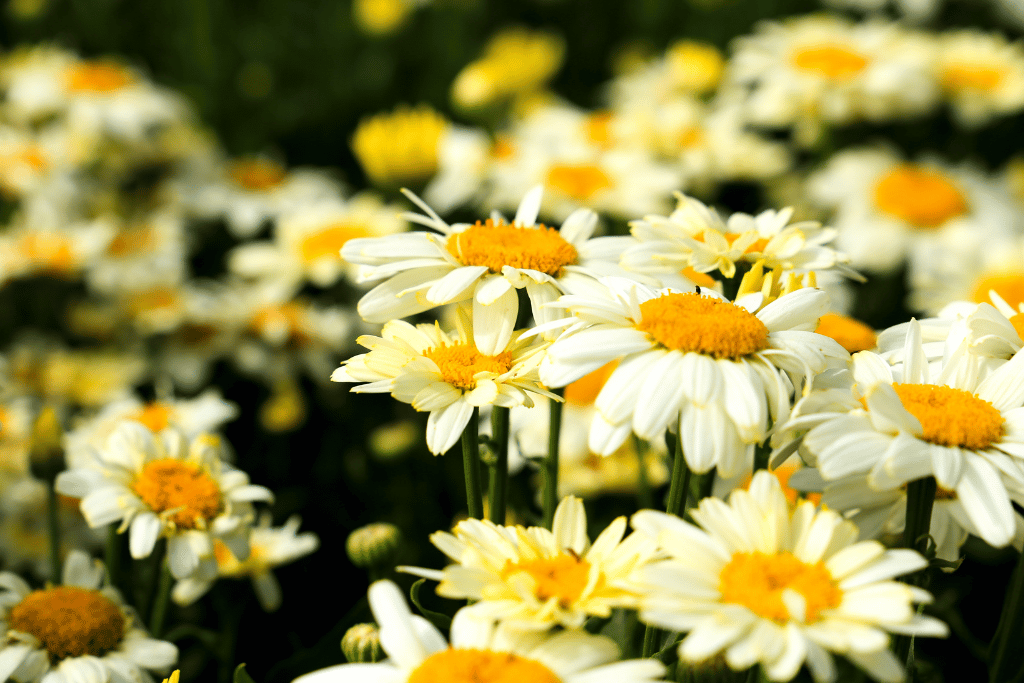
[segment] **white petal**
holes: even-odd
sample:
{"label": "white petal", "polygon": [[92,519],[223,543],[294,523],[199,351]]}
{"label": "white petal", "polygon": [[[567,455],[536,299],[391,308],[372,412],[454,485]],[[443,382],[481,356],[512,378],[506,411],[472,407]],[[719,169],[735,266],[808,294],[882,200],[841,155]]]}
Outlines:
{"label": "white petal", "polygon": [[134,518],[130,527],[129,536],[130,553],[133,558],[138,559],[147,557],[151,554],[164,526],[156,514],[147,511],[141,513]]}
{"label": "white petal", "polygon": [[513,331],[518,313],[518,295],[515,289],[509,288],[491,304],[487,305],[482,304],[476,297],[473,301],[473,323],[474,343],[481,354],[493,356],[503,352],[508,344]]}

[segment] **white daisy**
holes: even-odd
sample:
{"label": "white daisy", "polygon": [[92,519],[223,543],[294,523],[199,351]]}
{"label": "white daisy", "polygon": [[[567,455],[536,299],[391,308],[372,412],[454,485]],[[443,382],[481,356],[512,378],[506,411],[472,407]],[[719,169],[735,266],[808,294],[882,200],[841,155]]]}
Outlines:
{"label": "white daisy", "polygon": [[588,616],[609,617],[612,607],[635,607],[637,595],[630,586],[635,571],[654,557],[654,545],[645,537],[635,533],[623,539],[627,526],[626,517],[617,518],[591,543],[587,535],[586,513],[582,501],[573,497],[565,497],[556,509],[551,531],[542,527],[500,526],[488,520],[468,519],[457,524],[452,533],[438,532],[431,535],[431,542],[456,563],[440,571],[404,566],[401,570],[438,581],[437,593],[445,598],[477,600],[465,610],[483,619],[497,620],[513,629],[545,631],[558,624],[569,629],[581,628]]}
{"label": "white daisy", "polygon": [[554,397],[539,382],[537,367],[548,343],[535,339],[521,339],[522,332],[512,333],[506,344],[493,354],[484,353],[472,342],[473,332],[478,323],[470,320],[464,309],[460,309],[456,330],[448,334],[437,325],[421,324],[415,326],[400,320],[391,321],[384,326],[380,337],[365,335],[358,338],[357,343],[371,350],[348,360],[330,376],[333,382],[369,382],[351,389],[358,393],[391,393],[397,400],[411,404],[417,410],[430,412],[426,432],[428,448],[436,455],[441,455],[453,446],[471,420],[474,408],[490,404],[508,408],[520,405],[533,406],[532,394]]}
{"label": "white daisy", "polygon": [[609,454],[621,445],[632,431],[650,442],[679,421],[682,427],[682,448],[690,469],[701,474],[717,466],[721,475],[729,478],[752,466],[755,445],[767,438],[770,421],[786,421],[794,389],[832,363],[844,363],[849,354],[833,340],[812,331],[829,304],[825,292],[801,288],[762,307],[763,294],[748,295],[733,303],[716,294],[654,290],[630,281],[606,279],[607,293],[603,296],[565,296],[556,304],[573,312],[576,321],[549,349],[540,371],[546,386],[564,386],[616,358],[623,358],[596,399],[597,414],[591,427],[590,446],[596,453]]}
{"label": "white daisy", "polygon": [[1000,115],[1009,115],[1024,109],[1024,46],[1019,42],[1010,43],[1002,34],[967,29],[939,34],[935,69],[944,93],[948,99],[958,120],[966,126],[977,127]]}
{"label": "white daisy", "polygon": [[142,424],[127,420],[109,438],[104,448],[93,453],[90,463],[61,473],[55,482],[58,493],[82,499],[81,510],[91,527],[120,522],[119,533],[130,529],[130,553],[136,559],[149,556],[160,537],[167,537],[167,561],[174,578],[186,578],[205,564],[212,566],[214,562],[213,541],[220,538],[239,558],[247,558],[249,528],[253,520],[252,501],[272,501],[272,493],[264,487],[249,484],[248,476],[221,460],[220,438],[203,434],[189,442],[178,430],[166,429],[156,435]]}
{"label": "white daisy", "polygon": [[929,362],[923,345],[920,325],[911,321],[901,354],[889,357],[895,366],[869,350],[853,355],[853,377],[863,404],[846,412],[830,415],[803,436],[801,450],[828,481],[857,473],[868,473],[868,484],[879,490],[893,489],[920,478],[934,476],[939,487],[954,493],[982,539],[995,547],[1006,546],[1015,535],[1016,525],[1011,501],[1024,499],[1024,354],[1016,354],[1010,361],[986,365],[978,363],[958,337],[951,334],[942,357]]}
{"label": "white daisy", "polygon": [[582,209],[569,216],[558,231],[536,222],[543,190],[539,186],[526,193],[511,224],[498,215],[482,223],[449,225],[414,195],[408,194],[428,215],[405,214],[405,218],[441,233],[413,232],[378,238],[350,239],[342,249],[342,257],[350,262],[367,266],[362,279],[369,281],[385,280],[359,300],[358,313],[369,323],[401,318],[447,303],[473,300],[474,342],[482,354],[495,355],[508,344],[519,308],[517,289],[526,289],[537,322],[548,322],[553,315],[541,305],[557,298],[561,293],[592,285],[595,276],[617,271],[615,263],[626,239],[609,237],[591,239],[598,217],[591,211]]}
{"label": "white daisy", "polygon": [[816,511],[813,503],[804,500],[791,510],[777,478],[764,471],[756,473],[749,489],[733,491],[728,504],[716,498],[705,498],[692,514],[697,526],[662,512],[644,509],[633,516],[633,526],[655,539],[668,558],[652,564],[641,573],[647,585],[640,609],[641,621],[675,631],[689,632],[677,649],[683,662],[699,662],[721,653],[730,667],[740,671],[758,665],[770,681],[789,681],[806,664],[816,682],[834,681],[837,669],[830,653],[841,654],[877,680],[903,681],[903,668],[889,649],[889,633],[923,636],[946,636],[946,626],[935,619],[917,614],[913,603],[931,602],[930,593],[891,578],[924,568],[928,563],[918,552],[903,549],[887,550],[877,541],[856,542],[857,528],[831,510]]}
{"label": "white daisy", "polygon": [[412,615],[398,587],[389,581],[379,581],[371,585],[368,595],[371,608],[380,629],[381,645],[389,658],[381,663],[339,665],[301,676],[295,683],[344,683],[356,680],[367,683],[401,683],[442,680],[452,683],[495,683],[499,681],[518,680],[534,683],[647,683],[660,679],[666,670],[660,662],[649,660],[618,661],[619,649],[611,639],[576,630],[552,634],[513,631],[477,617],[464,608],[452,620],[450,646],[437,628],[421,617]]}
{"label": "white daisy", "polygon": [[118,681],[150,680],[150,673],[164,673],[177,661],[178,651],[174,644],[149,637],[132,609],[124,604],[118,591],[107,584],[104,567],[80,551],[72,551],[63,565],[62,584],[34,591],[18,576],[9,572],[0,573],[0,620],[3,624],[4,635],[0,645],[0,679],[28,683],[84,683],[109,680]]}

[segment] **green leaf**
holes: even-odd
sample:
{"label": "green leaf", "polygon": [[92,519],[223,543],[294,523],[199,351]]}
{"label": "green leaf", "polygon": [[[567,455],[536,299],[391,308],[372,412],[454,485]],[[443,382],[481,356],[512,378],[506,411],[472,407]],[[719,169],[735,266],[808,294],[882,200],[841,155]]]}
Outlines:
{"label": "green leaf", "polygon": [[424,618],[431,622],[443,633],[448,633],[451,625],[451,618],[444,614],[427,609],[422,604],[419,598],[420,591],[426,579],[421,578],[413,584],[410,590],[410,597],[411,601]]}
{"label": "green leaf", "polygon": [[233,683],[255,683],[254,679],[245,671],[245,662],[237,666],[234,673]]}

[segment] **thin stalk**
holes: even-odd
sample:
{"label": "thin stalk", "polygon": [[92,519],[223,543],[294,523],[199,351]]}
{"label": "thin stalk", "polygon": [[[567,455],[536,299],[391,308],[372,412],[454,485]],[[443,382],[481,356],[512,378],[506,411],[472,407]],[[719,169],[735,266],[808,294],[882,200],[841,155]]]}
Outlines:
{"label": "thin stalk", "polygon": [[159,584],[151,612],[149,624],[150,635],[155,638],[160,638],[162,633],[172,587],[173,578],[170,571],[168,562],[165,559],[160,566]]}
{"label": "thin stalk", "polygon": [[646,466],[647,444],[641,439],[634,435],[633,437],[637,460],[638,471],[637,482],[637,500],[639,509],[649,509],[653,507],[653,494]]}
{"label": "thin stalk", "polygon": [[[906,521],[903,543],[904,547],[916,550],[923,554],[926,549],[931,517],[937,486],[934,477],[926,477],[909,483],[907,488]],[[908,636],[897,636],[893,642],[893,650],[900,662],[907,663],[913,660],[913,640]],[[925,576],[925,569],[905,578],[908,584],[920,586]]]}
{"label": "thin stalk", "polygon": [[[558,504],[558,486],[559,448],[563,405],[562,401],[550,400],[549,423],[548,454],[542,465],[544,475],[543,480],[543,526],[549,529],[552,528],[555,510]],[[557,389],[552,391],[560,396],[564,394],[564,389]]]}
{"label": "thin stalk", "polygon": [[483,519],[483,508],[480,489],[480,466],[479,443],[479,408],[474,408],[471,418],[464,431],[462,437],[463,460],[467,497],[467,509],[469,518]]}
{"label": "thin stalk", "polygon": [[120,588],[121,538],[117,532],[118,528],[118,523],[109,524],[105,552],[105,562],[110,583],[114,586]]}
{"label": "thin stalk", "polygon": [[56,583],[61,581],[60,533],[60,526],[58,512],[58,495],[52,482],[47,489],[47,513],[50,567],[52,580]]}
{"label": "thin stalk", "polygon": [[1000,683],[1004,681],[1016,680],[1021,670],[1023,657],[1020,643],[1024,635],[1024,553],[1019,558],[1008,587],[996,633],[990,648],[991,657],[990,661],[989,678],[990,683]]}
{"label": "thin stalk", "polygon": [[506,520],[506,508],[508,477],[509,432],[510,412],[508,408],[495,407],[492,412],[492,433],[496,449],[496,460],[490,469],[489,488],[489,519],[496,524],[504,525]]}

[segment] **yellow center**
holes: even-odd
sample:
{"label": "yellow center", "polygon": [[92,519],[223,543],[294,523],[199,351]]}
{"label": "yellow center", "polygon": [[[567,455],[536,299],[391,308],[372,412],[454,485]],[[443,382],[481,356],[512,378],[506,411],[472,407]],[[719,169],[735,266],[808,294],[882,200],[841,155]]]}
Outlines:
{"label": "yellow center", "polygon": [[181,303],[181,298],[177,290],[171,287],[156,287],[129,295],[126,304],[129,311],[134,315],[139,315],[160,310],[177,308]]}
{"label": "yellow center", "polygon": [[125,68],[115,63],[103,61],[83,61],[71,67],[67,76],[68,89],[74,92],[110,92],[118,90],[129,84],[133,81],[132,74]]}
{"label": "yellow center", "polygon": [[877,336],[872,328],[852,318],[834,313],[829,313],[822,316],[815,331],[819,334],[832,338],[850,353],[854,353],[874,348],[877,342]]}
{"label": "yellow center", "polygon": [[221,491],[216,481],[200,466],[172,458],[165,458],[148,462],[131,485],[132,489],[148,507],[158,514],[169,513],[168,517],[178,528],[189,529],[204,528],[207,522],[217,516],[222,507]]}
{"label": "yellow center", "polygon": [[990,301],[989,292],[994,291],[1011,307],[1019,310],[1019,306],[1024,303],[1024,275],[1012,273],[983,276],[978,279],[972,288],[971,299],[977,303],[986,303]]}
{"label": "yellow center", "polygon": [[668,293],[640,304],[642,319],[635,328],[648,334],[664,347],[685,352],[694,352],[712,356],[718,359],[736,359],[767,349],[769,331],[757,317],[744,309],[730,302],[692,293]]}
{"label": "yellow center", "polygon": [[986,93],[995,90],[1003,80],[1006,74],[1005,69],[979,64],[954,64],[946,67],[942,72],[940,77],[943,88],[948,92],[955,93],[967,92]]}
{"label": "yellow center", "polygon": [[443,345],[424,351],[423,355],[433,361],[438,367],[445,382],[463,390],[473,390],[476,386],[477,380],[475,376],[479,373],[486,372],[500,375],[510,371],[513,364],[512,351],[505,351],[495,356],[484,355],[470,342],[449,345]]}
{"label": "yellow center", "polygon": [[121,231],[112,239],[107,248],[107,253],[111,256],[122,258],[136,255],[150,251],[156,242],[155,231],[149,226],[135,226]]}
{"label": "yellow center", "polygon": [[383,113],[361,121],[353,137],[352,147],[365,172],[376,185],[387,185],[426,181],[436,173],[438,165],[438,153],[442,138],[450,125],[446,118],[425,104],[414,108],[400,107],[393,113]]}
{"label": "yellow center", "polygon": [[235,161],[228,170],[229,176],[237,185],[246,190],[254,192],[263,192],[271,190],[281,185],[286,177],[286,171],[282,166],[271,161],[262,159]]}
{"label": "yellow center", "polygon": [[613,119],[613,113],[605,111],[600,111],[589,115],[584,122],[584,127],[587,139],[592,143],[601,148],[606,148],[610,147],[613,140],[612,136],[611,123]]}
{"label": "yellow center", "polygon": [[819,44],[807,47],[794,53],[791,60],[795,66],[805,71],[809,71],[834,81],[845,81],[855,76],[867,66],[868,59],[847,47],[839,45]]}
{"label": "yellow center", "polygon": [[599,166],[588,164],[583,165],[555,165],[547,173],[546,184],[577,201],[585,201],[590,199],[600,192],[615,186],[612,180]]}
{"label": "yellow center", "polygon": [[359,223],[346,223],[342,222],[327,227],[305,238],[299,246],[302,260],[306,263],[310,263],[322,258],[329,257],[336,260],[340,260],[340,250],[349,239],[368,236],[369,231],[366,225]]}
{"label": "yellow center", "polygon": [[567,403],[580,406],[587,406],[593,404],[608,378],[618,365],[618,361],[611,361],[598,369],[575,381],[566,386],[564,392],[564,397]]}
{"label": "yellow center", "polygon": [[781,623],[790,620],[790,613],[783,601],[783,594],[787,589],[799,593],[805,600],[805,622],[812,623],[819,620],[821,611],[837,607],[842,601],[842,592],[823,563],[811,564],[804,563],[788,551],[770,555],[759,552],[734,554],[730,562],[722,569],[719,579],[719,588],[723,602],[744,605],[759,616]]}
{"label": "yellow center", "polygon": [[170,423],[170,419],[173,414],[174,409],[170,406],[156,402],[148,404],[131,418],[141,423],[151,431],[155,433],[159,432],[168,427]]}
{"label": "yellow center", "polygon": [[681,89],[697,93],[711,92],[718,84],[725,69],[725,61],[718,49],[709,44],[687,41],[679,41],[669,47],[665,56],[666,62],[673,81]]}
{"label": "yellow center", "polygon": [[435,653],[422,662],[409,676],[407,683],[560,683],[561,679],[545,666],[539,662],[510,653],[476,649],[460,649],[450,648]]}
{"label": "yellow center", "polygon": [[495,223],[491,218],[484,223],[479,222],[464,231],[450,235],[446,247],[449,253],[466,266],[485,266],[493,273],[501,273],[504,266],[540,271],[556,278],[560,275],[563,267],[575,263],[578,255],[575,247],[562,238],[557,230],[541,225],[534,227],[522,227],[505,223]]}
{"label": "yellow center", "polygon": [[879,210],[905,221],[915,228],[924,229],[937,228],[951,219],[964,214],[968,211],[968,205],[965,197],[959,188],[943,174],[908,164],[904,164],[896,167],[882,178],[874,188],[874,203]]}
{"label": "yellow center", "polygon": [[126,621],[123,613],[117,605],[98,591],[69,586],[60,586],[32,592],[9,611],[9,628],[31,634],[38,639],[54,663],[68,657],[101,656],[117,647],[125,632]]}
{"label": "yellow center", "polygon": [[525,560],[517,563],[507,562],[501,573],[504,580],[520,571],[530,575],[536,582],[535,594],[538,599],[544,601],[556,597],[561,607],[568,607],[578,600],[587,585],[591,566],[587,560],[569,552],[565,552],[553,557]]}
{"label": "yellow center", "polygon": [[38,269],[56,274],[64,274],[74,269],[76,261],[70,240],[60,235],[49,233],[30,233],[23,236],[18,243],[19,252]]}
{"label": "yellow center", "polygon": [[1002,438],[1004,420],[1000,412],[989,402],[979,398],[969,392],[942,385],[893,383],[894,387],[905,409],[917,418],[922,426],[924,440],[938,445],[976,450],[987,448]]}

